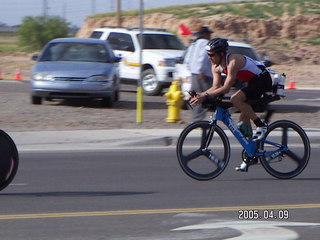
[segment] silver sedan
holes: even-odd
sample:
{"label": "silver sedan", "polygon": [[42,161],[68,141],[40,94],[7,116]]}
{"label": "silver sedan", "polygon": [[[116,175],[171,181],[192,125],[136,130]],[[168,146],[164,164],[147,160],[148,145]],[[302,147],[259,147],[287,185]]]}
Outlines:
{"label": "silver sedan", "polygon": [[73,38],[61,38],[50,41],[44,48],[39,56],[34,56],[33,59],[37,61],[32,70],[32,87],[31,96],[33,104],[41,104],[43,99],[49,99],[86,98],[97,99],[101,100],[104,105],[108,107],[112,107],[114,101],[118,100],[120,86],[118,60],[114,55],[112,49],[106,41],[93,39]]}

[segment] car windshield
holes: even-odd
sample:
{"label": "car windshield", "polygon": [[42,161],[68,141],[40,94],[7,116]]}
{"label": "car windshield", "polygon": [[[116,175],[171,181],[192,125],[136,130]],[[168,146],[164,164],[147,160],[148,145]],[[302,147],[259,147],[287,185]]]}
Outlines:
{"label": "car windshield", "polygon": [[111,62],[111,56],[110,54],[104,45],[98,44],[73,43],[72,43],[51,43],[45,50],[38,61],[70,61],[75,62],[73,61],[80,62]]}
{"label": "car windshield", "polygon": [[[186,48],[185,47],[181,41],[174,35],[164,34],[143,34],[144,38],[144,44],[143,49],[160,49],[179,50],[183,50]],[[140,34],[138,34],[138,38],[140,42]]]}
{"label": "car windshield", "polygon": [[239,54],[247,56],[253,59],[254,60],[258,61],[260,60],[256,53],[251,48],[243,47],[229,46],[228,51],[229,53],[234,54]]}

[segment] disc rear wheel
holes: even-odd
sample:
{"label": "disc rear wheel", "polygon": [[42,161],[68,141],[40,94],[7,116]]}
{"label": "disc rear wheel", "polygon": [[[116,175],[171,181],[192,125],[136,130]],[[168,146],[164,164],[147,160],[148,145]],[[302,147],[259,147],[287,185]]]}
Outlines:
{"label": "disc rear wheel", "polygon": [[[300,126],[293,122],[286,120],[281,120],[271,124],[268,128],[268,131],[265,137],[265,139],[260,142],[259,146],[259,150],[266,153],[260,158],[261,163],[268,173],[277,178],[282,179],[287,179],[295,177],[303,171],[307,165],[310,157],[310,143],[308,138],[304,130]],[[282,152],[278,151],[279,149],[283,149]]]}

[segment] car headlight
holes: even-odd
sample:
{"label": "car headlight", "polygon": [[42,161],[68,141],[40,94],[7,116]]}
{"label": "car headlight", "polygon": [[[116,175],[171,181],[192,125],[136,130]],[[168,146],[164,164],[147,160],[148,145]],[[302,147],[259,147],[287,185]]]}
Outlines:
{"label": "car headlight", "polygon": [[38,74],[33,75],[33,79],[36,81],[53,81],[55,79],[54,76],[51,75],[38,73]]}
{"label": "car headlight", "polygon": [[101,75],[94,75],[96,76],[92,76],[88,78],[87,77],[87,81],[98,82],[105,82],[110,81],[113,79],[107,76]]}

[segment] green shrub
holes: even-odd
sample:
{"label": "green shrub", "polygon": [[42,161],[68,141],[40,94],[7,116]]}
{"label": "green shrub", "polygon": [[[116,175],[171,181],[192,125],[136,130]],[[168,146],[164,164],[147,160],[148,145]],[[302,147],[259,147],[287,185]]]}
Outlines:
{"label": "green shrub", "polygon": [[68,36],[69,32],[69,24],[63,19],[59,17],[53,16],[44,17],[46,16],[31,17],[29,16],[23,19],[23,23],[19,28],[17,32],[19,45],[30,51],[40,50],[47,42],[55,38],[64,37]]}

